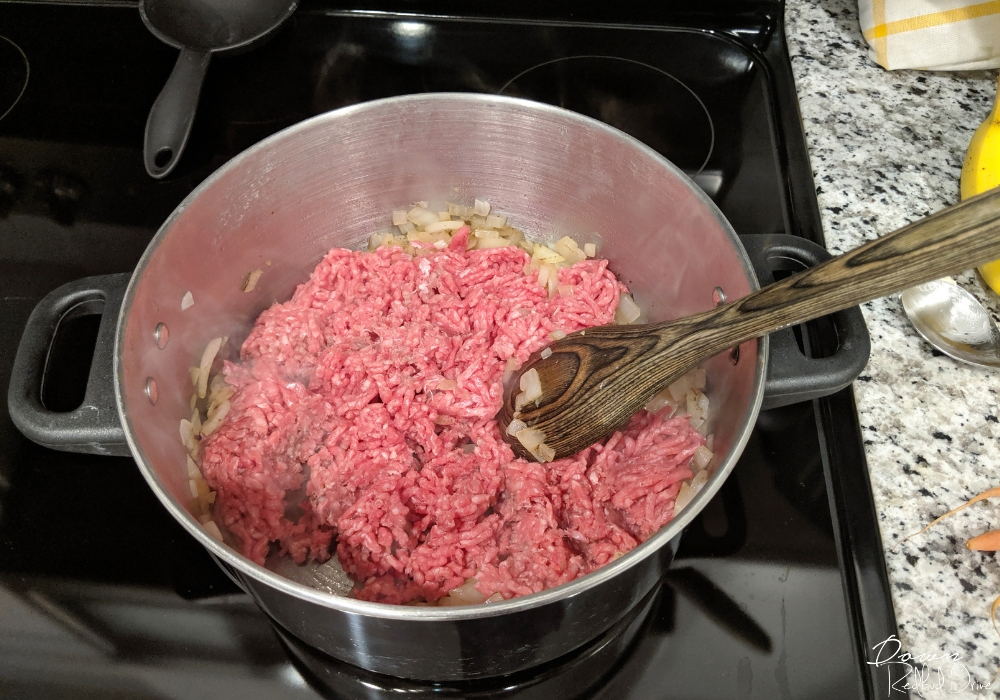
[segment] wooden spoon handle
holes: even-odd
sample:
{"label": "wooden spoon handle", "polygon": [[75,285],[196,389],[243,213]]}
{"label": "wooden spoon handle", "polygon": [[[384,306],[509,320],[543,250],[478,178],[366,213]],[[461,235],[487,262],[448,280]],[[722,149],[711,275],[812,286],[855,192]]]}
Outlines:
{"label": "wooden spoon handle", "polygon": [[944,276],[956,273],[1000,256],[1000,189],[983,194],[904,227],[809,269],[791,276],[726,306],[691,318],[699,328],[697,340],[711,355],[749,339],[797,324]]}

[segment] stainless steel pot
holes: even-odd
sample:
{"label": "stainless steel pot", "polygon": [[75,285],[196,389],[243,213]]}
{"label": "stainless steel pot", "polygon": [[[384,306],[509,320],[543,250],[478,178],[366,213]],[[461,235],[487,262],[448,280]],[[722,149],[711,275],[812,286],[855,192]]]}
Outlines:
{"label": "stainless steel pot", "polygon": [[[175,518],[214,555],[272,619],[300,639],[333,656],[373,671],[420,679],[462,679],[504,674],[551,660],[582,645],[615,623],[653,587],[672,557],[679,533],[721,486],[743,450],[765,395],[768,340],[752,341],[707,363],[715,452],[714,475],[690,505],[645,544],[598,571],[552,590],[496,604],[455,608],[420,608],[369,603],[338,595],[318,567],[299,567],[275,556],[262,568],[208,535],[190,512],[184,450],[176,426],[189,412],[190,383],[187,371],[211,337],[242,336],[262,309],[287,298],[331,246],[362,247],[371,233],[387,227],[387,212],[414,201],[486,199],[530,234],[543,239],[567,233],[589,241],[599,234],[602,254],[630,288],[652,322],[708,309],[721,297],[735,299],[757,288],[758,281],[745,247],[715,206],[682,172],[649,148],[611,127],[565,110],[522,100],[484,95],[434,94],[385,99],[317,116],[266,139],[226,164],[183,201],[154,237],[132,277],[91,278],[57,290],[38,306],[21,343],[9,395],[12,418],[30,438],[57,449],[132,454],[152,489]],[[97,351],[109,355],[113,328],[113,392],[107,356],[96,356],[85,405],[68,415],[46,411],[39,397],[49,343],[60,320],[83,305],[104,304],[104,343]],[[785,403],[834,391],[850,382],[867,360],[867,336],[858,310],[838,316],[843,352],[826,360],[788,359],[793,371],[772,367],[772,401]],[[817,258],[823,254],[780,237],[754,240],[760,268],[768,257]],[[241,291],[245,274],[259,268],[265,271],[252,294]],[[182,298],[190,291],[195,304],[182,311]]]}

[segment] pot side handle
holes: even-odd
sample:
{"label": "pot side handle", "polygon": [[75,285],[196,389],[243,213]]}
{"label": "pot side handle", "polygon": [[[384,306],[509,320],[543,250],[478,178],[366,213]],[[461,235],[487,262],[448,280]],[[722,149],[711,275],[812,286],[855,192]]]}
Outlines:
{"label": "pot side handle", "polygon": [[[25,436],[42,446],[62,451],[120,456],[131,455],[116,405],[113,375],[113,360],[116,326],[124,294],[130,278],[130,274],[112,274],[81,279],[59,287],[41,300],[30,315],[16,353],[8,394],[8,407],[12,421]],[[102,315],[82,405],[72,411],[58,412],[47,409],[42,402],[42,389],[54,339],[61,323],[74,317],[97,313]]]}
{"label": "pot side handle", "polygon": [[[762,409],[766,410],[830,395],[850,385],[865,368],[870,354],[870,336],[860,308],[856,306],[827,316],[836,332],[838,343],[836,351],[829,357],[809,357],[800,349],[793,330],[789,328],[770,334],[770,350]],[[785,234],[754,234],[740,236],[762,287],[775,281],[775,272],[780,270],[795,271],[814,266],[833,256],[821,246],[801,237]],[[808,344],[809,340],[806,336],[803,343]]]}

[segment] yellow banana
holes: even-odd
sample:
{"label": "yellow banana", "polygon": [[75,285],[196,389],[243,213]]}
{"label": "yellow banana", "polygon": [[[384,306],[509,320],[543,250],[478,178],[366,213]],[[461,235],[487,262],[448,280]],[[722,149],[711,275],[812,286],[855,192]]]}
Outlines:
{"label": "yellow banana", "polygon": [[[1000,185],[1000,88],[991,113],[977,129],[972,138],[963,164],[961,176],[961,196],[963,200],[991,189]],[[979,272],[987,283],[995,292],[1000,293],[1000,259],[979,266]]]}

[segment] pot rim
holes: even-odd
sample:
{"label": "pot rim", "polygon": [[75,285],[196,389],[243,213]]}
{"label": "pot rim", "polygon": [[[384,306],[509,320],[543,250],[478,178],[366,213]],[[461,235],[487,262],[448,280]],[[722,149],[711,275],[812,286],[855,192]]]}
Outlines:
{"label": "pot rim", "polygon": [[452,621],[485,618],[526,611],[568,598],[605,582],[650,556],[680,534],[721,487],[743,452],[762,404],[769,347],[767,335],[758,339],[753,393],[744,421],[726,455],[710,479],[683,511],[644,543],[612,562],[587,575],[543,591],[491,604],[449,607],[420,607],[372,602],[334,595],[292,581],[253,562],[208,534],[197,520],[167,492],[139,444],[125,405],[123,367],[125,332],[138,283],[157,249],[189,205],[221,178],[258,152],[273,147],[298,132],[311,129],[324,122],[338,122],[359,113],[399,103],[488,103],[557,116],[603,132],[654,161],[684,183],[717,220],[735,248],[752,292],[760,288],[748,255],[734,229],[711,199],[680,169],[653,149],[618,129],[586,116],[559,107],[519,98],[479,93],[449,93],[443,92],[406,95],[363,102],[314,116],[276,133],[250,147],[230,160],[210,175],[181,202],[161,226],[146,248],[127,286],[116,327],[113,375],[117,408],[128,445],[141,472],[157,497],[178,522],[210,552],[235,569],[280,591],[305,601],[350,613],[387,619],[418,621]]}

